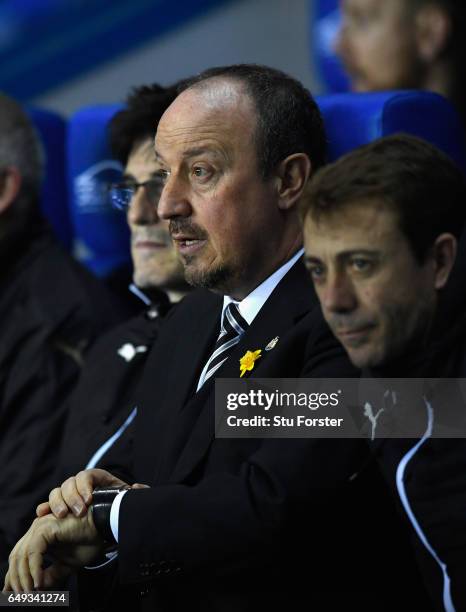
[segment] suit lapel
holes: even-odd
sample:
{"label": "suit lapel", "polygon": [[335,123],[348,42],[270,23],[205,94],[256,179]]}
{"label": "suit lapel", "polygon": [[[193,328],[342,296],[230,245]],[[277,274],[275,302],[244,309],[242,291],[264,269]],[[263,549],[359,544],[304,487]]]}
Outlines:
{"label": "suit lapel", "polygon": [[214,437],[215,409],[215,378],[240,378],[240,358],[249,350],[263,349],[261,358],[257,360],[257,366],[247,375],[259,377],[266,366],[269,351],[264,351],[267,344],[274,338],[284,335],[304,316],[308,313],[317,302],[317,300],[303,263],[299,260],[277,286],[223,366],[217,371],[215,376],[208,380],[197,394],[195,394],[183,409],[184,414],[191,415],[189,422],[189,438],[183,447],[180,443],[180,435],[186,436],[186,428],[184,427],[172,432],[178,440],[178,448],[182,451],[172,455],[174,459],[178,458],[170,479],[178,482],[187,476],[203,457]]}
{"label": "suit lapel", "polygon": [[[153,456],[156,448],[156,460],[152,468],[156,481],[160,479],[170,455],[168,444],[170,440],[170,434],[183,424],[179,414],[191,395],[195,391],[202,366],[218,335],[222,301],[211,293],[211,299],[188,309],[189,322],[180,323],[180,331],[189,330],[187,334],[173,339],[172,343],[165,338],[165,361],[163,365],[163,385],[158,386],[157,404],[153,410],[144,411],[144,421],[141,420],[141,439],[147,440],[150,445],[147,456]],[[162,367],[162,363],[147,361],[146,374],[143,378],[146,382],[138,397],[140,404],[154,406],[154,384]],[[160,359],[160,350],[155,350],[155,356]],[[144,436],[147,431],[152,432],[150,437]],[[198,369],[192,366],[198,363]],[[164,395],[159,393],[163,390]],[[160,337],[156,344],[160,342]]]}
{"label": "suit lapel", "polygon": [[[225,363],[216,373],[216,378],[240,378],[240,359],[246,352],[261,349],[261,356],[255,363],[254,370],[245,376],[255,375],[260,376],[260,370],[265,366],[269,352],[264,349],[271,341],[278,337],[277,346],[280,342],[280,337],[287,333],[302,317],[306,315],[317,302],[317,299],[303,263],[299,260],[277,286],[272,293]],[[214,387],[214,378],[208,380],[204,386]]]}
{"label": "suit lapel", "polygon": [[[192,311],[189,324],[182,327],[189,332],[179,338],[179,348],[173,355],[171,373],[172,383],[169,387],[172,406],[182,407],[191,395],[195,392],[203,365],[207,359],[220,331],[220,320],[222,304],[221,300],[213,295],[214,299],[197,315]],[[197,368],[192,366],[197,363]]]}

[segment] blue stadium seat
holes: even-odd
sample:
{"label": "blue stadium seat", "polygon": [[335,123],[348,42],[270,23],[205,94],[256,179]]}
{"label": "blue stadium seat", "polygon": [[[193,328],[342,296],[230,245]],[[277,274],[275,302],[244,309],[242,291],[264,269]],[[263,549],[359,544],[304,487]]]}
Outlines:
{"label": "blue stadium seat", "polygon": [[339,8],[339,0],[315,0],[310,3],[310,35],[311,57],[320,79],[328,93],[347,92],[350,88],[349,79],[340,60],[334,50],[334,43],[341,24],[341,14]]}
{"label": "blue stadium seat", "polygon": [[464,132],[461,121],[449,101],[437,94],[417,91],[393,91],[361,94],[352,93],[318,96],[316,99],[323,115],[327,133],[329,149],[329,161],[333,161],[350,150],[380,137],[399,132],[404,132],[418,136],[432,143],[450,155],[462,169],[466,171],[466,158]]}
{"label": "blue stadium seat", "polygon": [[[130,265],[129,233],[124,215],[111,209],[105,188],[108,182],[118,180],[121,173],[121,165],[110,157],[107,139],[107,125],[113,115],[122,105],[88,107],[80,110],[69,120],[68,135],[68,157],[71,211],[76,241],[75,251],[79,259],[99,276],[107,276],[120,267]],[[382,136],[398,132],[405,132],[417,135],[435,144],[448,153],[462,168],[466,170],[466,154],[460,120],[448,101],[438,95],[425,92],[408,91],[364,94],[350,93],[318,96],[317,101],[323,113],[329,141],[329,160],[332,161],[354,148]]]}
{"label": "blue stadium seat", "polygon": [[42,191],[41,204],[42,211],[50,223],[57,237],[67,249],[71,249],[73,237],[72,225],[69,213],[66,174],[65,140],[66,136],[66,124],[64,119],[55,113],[36,108],[27,108],[26,110],[34,124],[43,142],[46,156],[45,180]]}
{"label": "blue stadium seat", "polygon": [[105,277],[120,267],[130,265],[129,232],[124,214],[111,208],[107,193],[107,183],[120,180],[122,168],[120,163],[112,159],[109,148],[107,134],[107,126],[110,119],[123,106],[119,105],[104,105],[83,108],[70,118],[68,128],[68,158],[71,216],[73,221],[75,236],[75,256],[98,276]]}
{"label": "blue stadium seat", "polygon": [[[400,132],[412,134],[425,139],[438,147],[451,157],[463,171],[466,171],[466,159],[464,129],[457,113],[446,99],[436,94],[416,91],[388,92],[364,94],[341,94],[322,96],[316,98],[324,118],[329,146],[329,161],[333,161],[342,155],[377,138]],[[456,261],[447,287],[443,292],[444,303],[448,304],[452,318],[463,312],[464,300],[466,296],[466,230],[459,241]]]}

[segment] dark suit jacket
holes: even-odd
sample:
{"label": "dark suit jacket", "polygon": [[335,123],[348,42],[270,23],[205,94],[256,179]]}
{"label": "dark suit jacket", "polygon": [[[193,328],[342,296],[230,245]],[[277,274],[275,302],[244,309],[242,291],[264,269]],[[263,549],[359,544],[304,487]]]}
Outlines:
{"label": "dark suit jacket", "polygon": [[[55,482],[59,483],[83,469],[98,450],[118,432],[128,418],[134,406],[133,396],[144,368],[144,364],[150,348],[155,341],[163,316],[170,306],[167,297],[155,301],[136,316],[112,329],[97,340],[86,357],[86,362],[79,380],[68,401],[67,418],[61,441],[61,450],[55,477]],[[120,350],[126,345],[139,348],[140,352],[135,352],[126,359]]]}
{"label": "dark suit jacket", "polygon": [[[214,380],[210,378],[196,394],[198,378],[218,335],[222,298],[206,291],[196,291],[168,317],[148,358],[139,393],[134,452],[128,479],[152,485],[150,489],[129,491],[122,500],[119,517],[119,582],[129,588],[133,585],[142,596],[144,609],[226,611],[296,609],[337,609],[327,605],[348,605],[348,591],[356,593],[352,603],[364,609],[362,594],[374,587],[373,577],[386,570],[366,557],[364,567],[358,567],[359,549],[375,554],[372,531],[384,512],[385,528],[390,529],[392,503],[378,477],[367,465],[368,449],[361,441],[348,440],[218,439],[214,437]],[[347,377],[356,374],[323,320],[302,262],[298,262],[278,285],[224,365],[217,372],[216,377],[239,378],[239,358],[248,350],[263,349],[273,337],[280,337],[275,349],[265,352],[249,376],[260,377]],[[368,494],[373,508],[365,508],[363,496]],[[397,566],[404,565],[403,550]],[[383,547],[386,538],[381,534],[379,541]]]}

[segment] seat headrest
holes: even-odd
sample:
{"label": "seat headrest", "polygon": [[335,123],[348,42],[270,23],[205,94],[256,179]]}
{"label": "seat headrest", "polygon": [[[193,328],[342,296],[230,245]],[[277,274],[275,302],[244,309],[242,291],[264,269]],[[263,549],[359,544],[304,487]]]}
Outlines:
{"label": "seat headrest", "polygon": [[75,235],[75,255],[98,276],[106,276],[115,269],[130,264],[129,232],[125,215],[111,207],[107,191],[108,183],[120,180],[122,169],[121,164],[112,158],[109,147],[107,130],[109,121],[118,110],[122,109],[121,105],[89,106],[80,110],[70,118],[68,129],[68,156],[70,203]]}
{"label": "seat headrest", "polygon": [[449,101],[435,93],[409,90],[359,94],[353,93],[318,96],[316,100],[323,115],[327,133],[329,152],[329,161],[333,161],[356,147],[366,144],[380,137],[402,132],[420,137],[435,145],[449,155],[462,169],[466,171],[465,131],[459,116]]}

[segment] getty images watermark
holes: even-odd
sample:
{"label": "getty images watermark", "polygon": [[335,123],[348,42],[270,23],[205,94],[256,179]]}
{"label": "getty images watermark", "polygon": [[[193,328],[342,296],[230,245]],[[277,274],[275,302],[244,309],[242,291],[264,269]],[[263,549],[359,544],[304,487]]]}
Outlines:
{"label": "getty images watermark", "polygon": [[416,438],[428,434],[433,437],[448,438],[466,438],[466,379],[375,379],[369,378],[349,379],[217,379],[215,383],[215,435],[219,438],[365,438],[371,440],[378,438]]}

